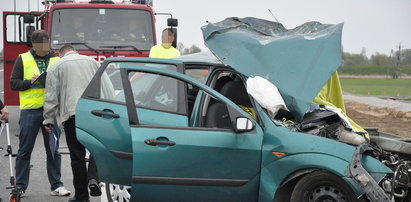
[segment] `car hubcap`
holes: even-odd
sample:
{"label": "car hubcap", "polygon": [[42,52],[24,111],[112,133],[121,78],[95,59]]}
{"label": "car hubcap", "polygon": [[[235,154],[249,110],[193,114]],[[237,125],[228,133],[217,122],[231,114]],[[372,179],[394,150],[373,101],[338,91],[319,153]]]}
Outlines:
{"label": "car hubcap", "polygon": [[131,187],[121,185],[109,184],[110,191],[109,195],[110,194],[113,201],[114,202],[130,202],[131,195],[130,194]]}
{"label": "car hubcap", "polygon": [[344,196],[343,193],[334,187],[330,186],[322,186],[312,190],[314,191],[310,193],[309,197],[309,201],[312,202],[342,202],[346,201]]}

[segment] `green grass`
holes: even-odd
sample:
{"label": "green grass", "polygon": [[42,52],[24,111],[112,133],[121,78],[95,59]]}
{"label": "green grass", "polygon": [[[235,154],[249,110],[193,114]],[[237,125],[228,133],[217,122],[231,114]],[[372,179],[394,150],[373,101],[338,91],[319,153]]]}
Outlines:
{"label": "green grass", "polygon": [[339,74],[358,75],[393,75],[395,71],[399,71],[402,75],[403,74],[411,75],[411,66],[401,66],[398,68],[394,66],[373,66],[365,65],[359,66],[343,66],[338,69]]}
{"label": "green grass", "polygon": [[366,78],[368,79],[360,78],[340,78],[343,91],[356,94],[370,95],[381,96],[390,96],[401,97],[407,100],[411,100],[411,79],[382,79]]}

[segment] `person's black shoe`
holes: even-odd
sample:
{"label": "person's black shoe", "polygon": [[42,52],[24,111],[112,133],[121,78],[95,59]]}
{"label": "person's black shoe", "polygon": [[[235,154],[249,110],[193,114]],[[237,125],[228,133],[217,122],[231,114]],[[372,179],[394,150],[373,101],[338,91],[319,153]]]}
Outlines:
{"label": "person's black shoe", "polygon": [[90,202],[89,199],[81,200],[77,199],[74,195],[74,197],[69,198],[68,202]]}
{"label": "person's black shoe", "polygon": [[90,190],[90,195],[93,196],[101,196],[102,192],[101,193],[101,188],[97,180],[93,179],[90,179],[88,183],[88,186]]}

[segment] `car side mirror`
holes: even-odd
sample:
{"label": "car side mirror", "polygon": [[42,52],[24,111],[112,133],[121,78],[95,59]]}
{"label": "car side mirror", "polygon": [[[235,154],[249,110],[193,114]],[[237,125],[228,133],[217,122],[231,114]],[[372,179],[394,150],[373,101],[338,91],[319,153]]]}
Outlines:
{"label": "car side mirror", "polygon": [[235,132],[239,133],[251,131],[254,129],[254,125],[252,121],[248,118],[244,117],[237,117],[236,120],[235,128]]}

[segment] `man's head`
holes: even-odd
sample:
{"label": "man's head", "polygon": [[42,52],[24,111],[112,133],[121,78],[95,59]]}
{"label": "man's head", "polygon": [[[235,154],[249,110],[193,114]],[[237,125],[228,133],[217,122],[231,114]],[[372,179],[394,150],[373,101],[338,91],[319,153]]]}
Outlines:
{"label": "man's head", "polygon": [[49,53],[50,49],[50,41],[49,36],[45,30],[36,30],[32,33],[31,37],[31,40],[33,48],[33,49],[38,56],[45,56]]}
{"label": "man's head", "polygon": [[62,46],[59,50],[59,55],[61,58],[64,57],[65,54],[70,51],[75,51],[75,48],[73,46],[69,45],[66,45]]}
{"label": "man's head", "polygon": [[172,29],[171,28],[167,28],[163,30],[162,35],[162,46],[167,49],[171,47],[171,45],[175,38],[174,37],[174,33]]}

